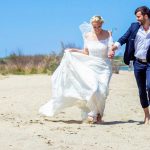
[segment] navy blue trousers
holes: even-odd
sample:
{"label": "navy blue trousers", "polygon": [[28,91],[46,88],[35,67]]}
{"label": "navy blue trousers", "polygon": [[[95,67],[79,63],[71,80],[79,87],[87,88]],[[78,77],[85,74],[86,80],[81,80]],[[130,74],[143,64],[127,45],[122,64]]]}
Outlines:
{"label": "navy blue trousers", "polygon": [[142,106],[142,108],[145,108],[149,106],[150,96],[150,63],[144,63],[137,61],[139,60],[134,60],[133,64],[134,66],[134,72],[137,83],[137,84],[139,91],[140,102]]}

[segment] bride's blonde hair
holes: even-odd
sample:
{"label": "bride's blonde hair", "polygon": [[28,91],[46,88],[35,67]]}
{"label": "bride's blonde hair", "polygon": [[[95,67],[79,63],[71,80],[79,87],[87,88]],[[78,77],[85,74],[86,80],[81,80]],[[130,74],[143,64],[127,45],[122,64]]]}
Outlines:
{"label": "bride's blonde hair", "polygon": [[94,22],[98,22],[98,21],[102,23],[104,23],[104,21],[102,17],[100,16],[93,16],[92,18],[91,16],[90,23]]}

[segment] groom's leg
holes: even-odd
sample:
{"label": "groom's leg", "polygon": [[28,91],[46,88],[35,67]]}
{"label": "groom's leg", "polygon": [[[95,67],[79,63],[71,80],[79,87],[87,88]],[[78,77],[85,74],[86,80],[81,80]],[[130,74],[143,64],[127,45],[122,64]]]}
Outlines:
{"label": "groom's leg", "polygon": [[148,63],[147,66],[146,76],[147,84],[147,90],[149,103],[150,105],[150,63]]}
{"label": "groom's leg", "polygon": [[141,101],[142,108],[147,108],[149,105],[147,97],[146,84],[146,72],[147,64],[143,64],[138,62],[139,61],[135,61],[134,64],[134,72],[137,84],[139,91],[140,103]]}
{"label": "groom's leg", "polygon": [[[150,120],[149,107],[148,109],[149,104],[147,92],[148,84],[148,82],[146,86],[146,80],[148,81],[150,81],[146,79],[150,77],[147,69],[147,64],[143,64],[136,61],[134,63],[134,72],[138,87],[139,91],[140,100],[142,107],[144,111],[145,116],[144,121],[145,124],[149,124]],[[148,77],[147,75],[148,73]]]}
{"label": "groom's leg", "polygon": [[[147,85],[146,83],[147,94],[149,105],[150,103],[150,63],[147,64],[146,77],[146,79],[147,83],[146,81]],[[150,123],[150,119],[149,108],[147,107],[148,108],[144,108],[144,112],[146,117],[145,118],[145,124],[149,124]]]}

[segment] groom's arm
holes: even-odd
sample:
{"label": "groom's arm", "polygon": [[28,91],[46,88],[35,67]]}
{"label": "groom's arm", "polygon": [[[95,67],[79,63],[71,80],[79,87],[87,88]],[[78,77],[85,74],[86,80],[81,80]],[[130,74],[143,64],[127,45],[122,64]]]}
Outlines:
{"label": "groom's arm", "polygon": [[128,40],[130,36],[131,32],[131,30],[132,26],[130,26],[124,35],[120,38],[119,39],[117,42],[121,45],[119,46],[121,46],[126,43],[127,43]]}
{"label": "groom's arm", "polygon": [[113,44],[109,53],[108,52],[108,57],[111,58],[113,58],[115,54],[115,51],[120,48],[123,44],[127,43],[128,39],[130,36],[131,32],[132,24],[131,25],[123,36],[121,38],[120,37],[118,41],[114,43],[114,46]]}
{"label": "groom's arm", "polygon": [[122,45],[127,43],[132,32],[132,23],[131,25],[126,32],[121,38],[118,38],[120,39],[116,42],[115,43],[112,48],[113,52],[114,51],[122,46]]}

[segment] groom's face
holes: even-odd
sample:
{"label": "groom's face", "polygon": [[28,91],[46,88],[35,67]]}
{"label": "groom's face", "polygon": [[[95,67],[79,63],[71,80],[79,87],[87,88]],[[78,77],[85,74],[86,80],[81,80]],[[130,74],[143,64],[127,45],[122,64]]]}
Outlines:
{"label": "groom's face", "polygon": [[146,20],[146,16],[144,15],[140,12],[140,11],[136,13],[136,17],[137,21],[141,23],[141,25],[145,24]]}

